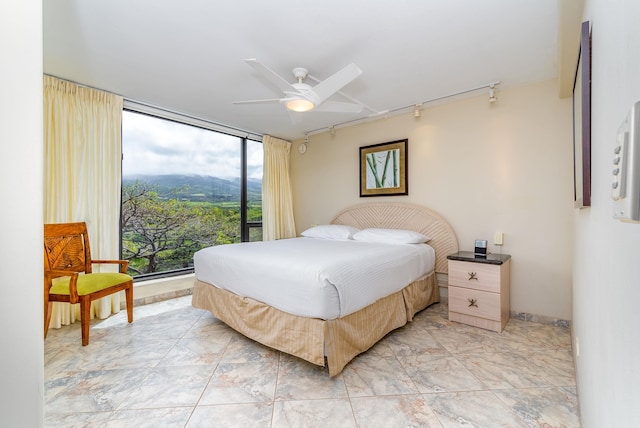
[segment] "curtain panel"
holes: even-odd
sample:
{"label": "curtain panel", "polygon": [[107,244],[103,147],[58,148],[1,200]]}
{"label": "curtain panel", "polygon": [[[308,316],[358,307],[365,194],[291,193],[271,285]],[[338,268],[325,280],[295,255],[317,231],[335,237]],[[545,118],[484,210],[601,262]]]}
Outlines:
{"label": "curtain panel", "polygon": [[296,235],[290,177],[290,156],[291,142],[264,135],[263,144],[264,157],[262,190],[263,218],[263,241],[295,237]]}
{"label": "curtain panel", "polygon": [[[119,259],[119,239],[121,191],[121,125],[123,97],[81,86],[49,76],[44,76],[44,157],[44,222],[51,223],[83,221],[87,223],[93,259]],[[79,305],[54,302],[50,328],[58,328],[79,319]],[[91,317],[105,318],[120,310],[120,292],[92,303]],[[96,273],[101,270],[96,264]]]}

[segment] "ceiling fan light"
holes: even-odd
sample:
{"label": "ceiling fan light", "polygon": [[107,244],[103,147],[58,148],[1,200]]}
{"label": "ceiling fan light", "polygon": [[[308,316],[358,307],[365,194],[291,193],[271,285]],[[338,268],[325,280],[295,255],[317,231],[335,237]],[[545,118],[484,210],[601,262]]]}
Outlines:
{"label": "ceiling fan light", "polygon": [[312,102],[306,99],[296,98],[297,99],[292,99],[286,102],[286,107],[290,110],[296,112],[306,112],[311,110],[316,106]]}

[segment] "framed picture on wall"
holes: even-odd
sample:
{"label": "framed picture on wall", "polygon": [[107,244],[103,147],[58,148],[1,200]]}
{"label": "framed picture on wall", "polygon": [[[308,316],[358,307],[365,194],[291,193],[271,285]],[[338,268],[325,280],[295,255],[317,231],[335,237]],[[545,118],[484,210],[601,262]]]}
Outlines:
{"label": "framed picture on wall", "polygon": [[590,21],[582,22],[580,41],[580,47],[573,91],[573,108],[574,186],[574,207],[581,208],[591,206],[591,42]]}
{"label": "framed picture on wall", "polygon": [[404,139],[390,142],[360,147],[360,197],[377,196],[408,195],[407,168],[408,161],[407,156],[407,151],[408,139]]}

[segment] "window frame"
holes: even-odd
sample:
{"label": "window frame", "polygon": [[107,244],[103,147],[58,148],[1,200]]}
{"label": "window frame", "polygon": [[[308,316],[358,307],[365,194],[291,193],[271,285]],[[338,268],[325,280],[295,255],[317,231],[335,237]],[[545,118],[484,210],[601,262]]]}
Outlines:
{"label": "window frame", "polygon": [[[248,199],[247,144],[250,141],[262,144],[262,135],[240,130],[183,114],[131,101],[124,100],[123,111],[131,112],[174,122],[240,138],[240,242],[249,242],[251,229],[256,228],[262,228],[262,221],[247,221]],[[134,282],[140,282],[155,279],[173,277],[193,273],[194,267],[188,267],[172,270],[138,275],[134,276]],[[122,229],[122,190],[119,208],[120,225],[119,232],[119,256],[123,258]],[[121,126],[121,145],[124,145],[124,140]],[[121,170],[124,160],[124,153],[121,157]],[[123,186],[123,178],[121,174],[121,190]]]}

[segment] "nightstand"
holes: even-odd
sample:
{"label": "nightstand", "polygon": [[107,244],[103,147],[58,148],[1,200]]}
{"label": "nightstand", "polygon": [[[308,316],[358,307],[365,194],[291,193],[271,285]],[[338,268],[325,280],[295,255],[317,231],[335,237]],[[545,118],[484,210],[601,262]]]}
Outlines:
{"label": "nightstand", "polygon": [[448,282],[449,320],[499,332],[503,330],[509,318],[510,306],[509,288],[510,284],[510,255],[502,254],[490,254],[485,257],[475,257],[474,252],[459,252],[448,256]]}

